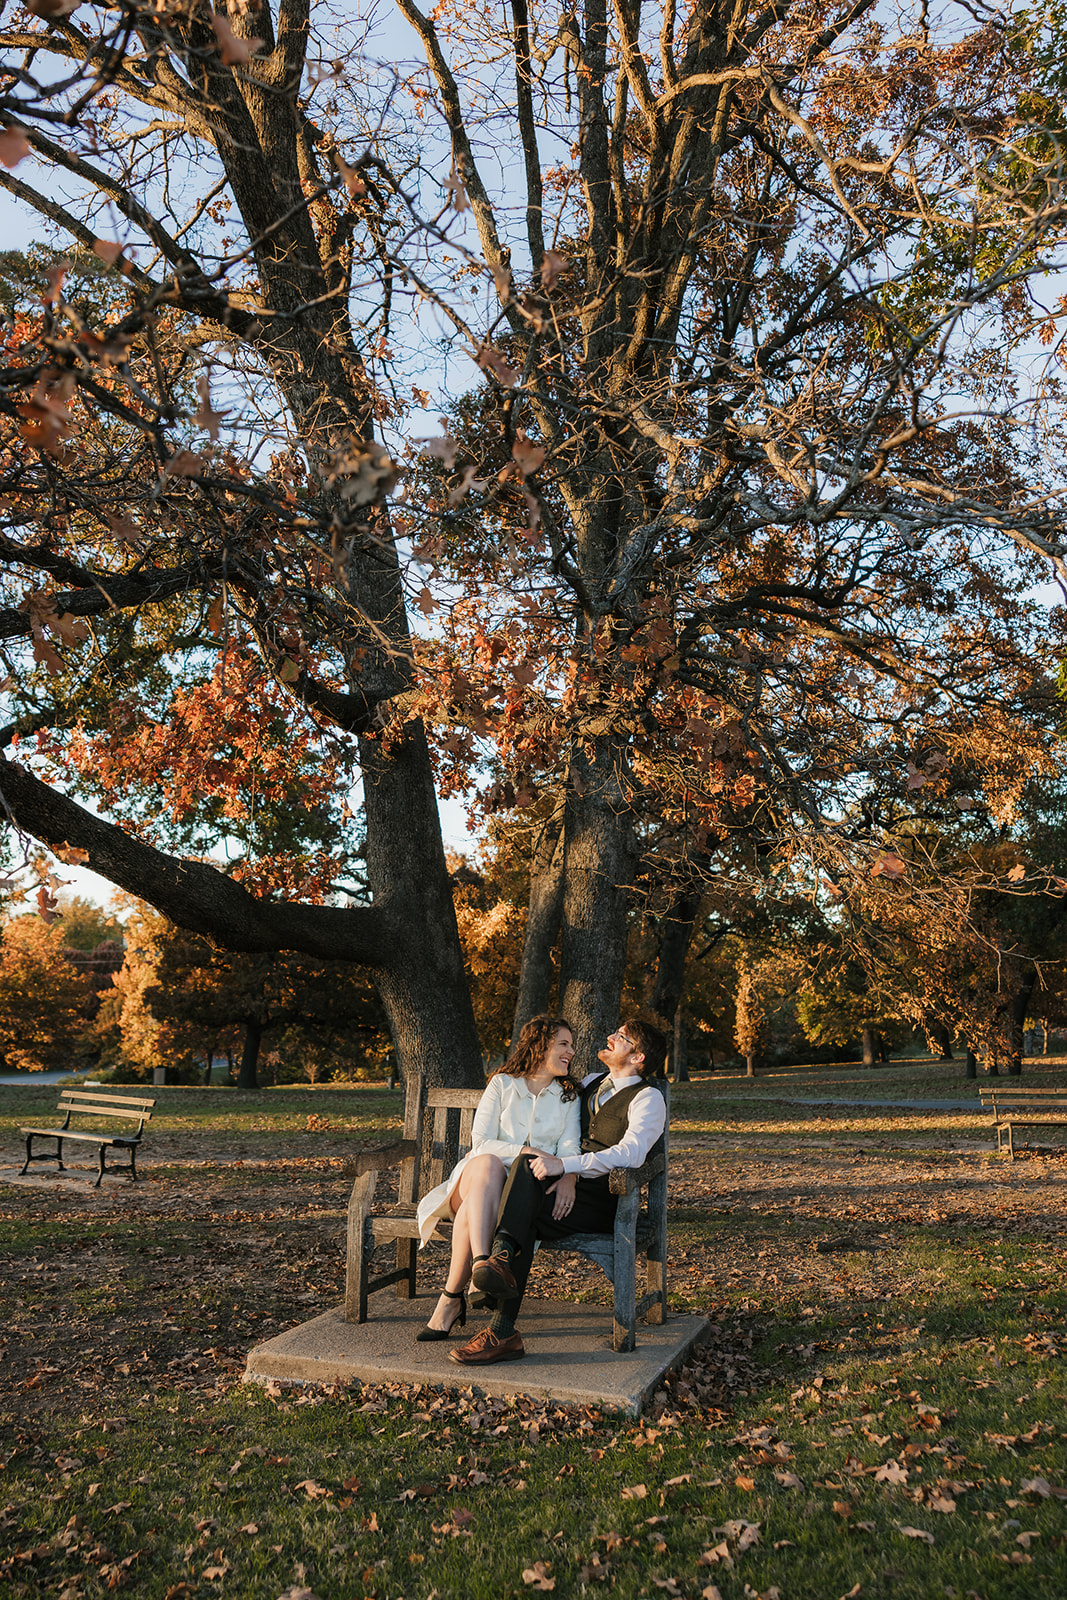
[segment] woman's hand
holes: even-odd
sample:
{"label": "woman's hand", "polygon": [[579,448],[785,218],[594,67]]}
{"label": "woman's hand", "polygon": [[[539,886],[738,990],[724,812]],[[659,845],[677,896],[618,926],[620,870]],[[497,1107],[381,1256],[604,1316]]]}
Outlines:
{"label": "woman's hand", "polygon": [[554,1220],[560,1220],[568,1215],[572,1211],[574,1204],[577,1174],[565,1174],[549,1188],[548,1192],[554,1196],[554,1200],[552,1216]]}

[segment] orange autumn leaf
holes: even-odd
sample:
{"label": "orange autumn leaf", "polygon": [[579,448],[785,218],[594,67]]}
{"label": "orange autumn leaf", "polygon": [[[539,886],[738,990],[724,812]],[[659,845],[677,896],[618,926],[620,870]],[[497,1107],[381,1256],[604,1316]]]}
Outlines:
{"label": "orange autumn leaf", "polygon": [[0,165],[12,169],[31,153],[31,147],[24,130],[16,124],[8,124],[0,133]]}
{"label": "orange autumn leaf", "polygon": [[263,47],[264,39],[256,37],[245,39],[235,34],[227,20],[215,12],[211,19],[212,27],[215,33],[222,62],[225,66],[247,65],[254,53]]}

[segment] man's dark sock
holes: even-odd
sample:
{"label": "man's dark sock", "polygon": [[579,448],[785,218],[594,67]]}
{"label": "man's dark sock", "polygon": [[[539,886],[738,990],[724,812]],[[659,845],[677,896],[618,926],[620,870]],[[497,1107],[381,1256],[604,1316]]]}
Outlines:
{"label": "man's dark sock", "polygon": [[502,1340],[512,1336],[516,1330],[515,1322],[500,1309],[494,1312],[489,1327],[495,1337]]}
{"label": "man's dark sock", "polygon": [[500,1231],[494,1238],[492,1245],[492,1255],[509,1263],[516,1259],[521,1252],[518,1242],[506,1233]]}

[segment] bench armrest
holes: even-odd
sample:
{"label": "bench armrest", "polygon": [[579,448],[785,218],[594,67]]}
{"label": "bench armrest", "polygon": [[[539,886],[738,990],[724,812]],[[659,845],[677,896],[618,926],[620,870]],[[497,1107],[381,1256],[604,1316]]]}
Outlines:
{"label": "bench armrest", "polygon": [[616,1195],[624,1195],[640,1189],[665,1170],[665,1158],[661,1155],[653,1155],[639,1168],[614,1168],[609,1175],[609,1192]]}
{"label": "bench armrest", "polygon": [[346,1176],[357,1177],[384,1169],[400,1165],[404,1160],[415,1157],[418,1152],[418,1143],[413,1140],[402,1140],[392,1145],[366,1151],[348,1159],[344,1163],[343,1170]]}

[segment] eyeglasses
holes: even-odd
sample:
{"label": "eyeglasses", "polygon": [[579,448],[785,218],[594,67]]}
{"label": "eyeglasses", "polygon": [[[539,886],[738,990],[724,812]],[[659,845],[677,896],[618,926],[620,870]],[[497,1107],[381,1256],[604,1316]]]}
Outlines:
{"label": "eyeglasses", "polygon": [[608,1037],[618,1042],[622,1042],[632,1050],[636,1050],[638,1048],[635,1042],[628,1037],[623,1031],[618,1030]]}

